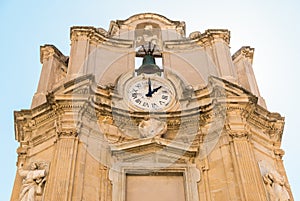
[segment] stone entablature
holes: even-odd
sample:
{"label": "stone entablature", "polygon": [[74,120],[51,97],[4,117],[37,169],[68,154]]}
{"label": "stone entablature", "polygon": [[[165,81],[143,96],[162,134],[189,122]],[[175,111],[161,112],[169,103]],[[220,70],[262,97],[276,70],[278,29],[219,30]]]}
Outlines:
{"label": "stone entablature", "polygon": [[[69,117],[74,120],[74,126],[79,119],[76,120],[78,110],[84,113],[91,107],[93,117],[105,114],[106,118],[112,118],[119,119],[118,115],[124,115],[130,113],[131,119],[137,119],[136,126],[142,120],[147,113],[145,112],[132,112],[128,110],[119,108],[115,108],[114,118],[112,117],[111,98],[114,93],[113,86],[107,87],[98,86],[94,88],[96,84],[91,76],[84,77],[73,80],[54,90],[54,92],[47,95],[48,102],[31,110],[24,110],[19,112],[15,112],[15,120],[19,126],[16,130],[18,134],[16,137],[19,141],[24,141],[26,131],[31,130],[45,124],[48,120],[56,119],[65,112],[69,110],[74,113],[74,117]],[[284,118],[277,113],[273,114],[258,106],[256,97],[238,86],[224,80],[221,81],[225,83],[226,95],[224,101],[227,117],[232,113],[239,111],[242,124],[254,124],[257,129],[265,131],[263,136],[269,136],[269,138],[280,142],[284,123]],[[182,107],[180,112],[176,111],[171,111],[157,115],[168,119],[168,125],[173,128],[181,126],[183,118],[181,115],[189,116],[189,120],[193,115],[201,113],[200,120],[202,126],[205,122],[209,122],[207,118],[216,118],[209,113],[215,106],[212,93],[207,87],[193,92],[194,95],[188,100],[182,99],[182,103],[193,105],[193,102],[201,100],[200,105],[194,108],[193,107],[184,109]],[[92,100],[92,107],[87,100]],[[244,130],[243,126],[240,130]],[[73,123],[70,127],[72,129]],[[234,130],[232,127],[230,130]],[[218,80],[217,78],[212,78]]]}

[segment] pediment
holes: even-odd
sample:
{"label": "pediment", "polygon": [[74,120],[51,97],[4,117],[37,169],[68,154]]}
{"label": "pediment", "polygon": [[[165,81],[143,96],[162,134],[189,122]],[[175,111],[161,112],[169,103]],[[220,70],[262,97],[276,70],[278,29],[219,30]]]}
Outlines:
{"label": "pediment", "polygon": [[152,21],[165,26],[177,26],[181,24],[185,29],[185,25],[183,24],[179,21],[174,21],[167,18],[161,15],[153,13],[140,13],[142,14],[137,14],[132,16],[125,20],[117,20],[116,23],[117,24],[120,26],[128,26],[138,24],[145,21]]}
{"label": "pediment", "polygon": [[182,161],[187,161],[197,156],[198,152],[198,148],[190,144],[179,142],[174,141],[162,138],[145,138],[141,139],[135,140],[125,143],[112,145],[111,149],[112,155],[116,157],[119,160],[129,162],[140,162],[144,163],[151,162],[155,162],[166,163],[179,161],[184,160]]}
{"label": "pediment", "polygon": [[125,20],[121,20],[111,21],[110,27],[108,32],[110,36],[115,37],[113,36],[117,36],[120,32],[125,32],[133,30],[141,29],[145,25],[149,25],[153,26],[153,28],[160,30],[176,31],[180,30],[180,34],[183,38],[185,35],[185,23],[181,21],[174,21],[167,18],[161,15],[153,13],[142,13],[140,14],[134,15]]}

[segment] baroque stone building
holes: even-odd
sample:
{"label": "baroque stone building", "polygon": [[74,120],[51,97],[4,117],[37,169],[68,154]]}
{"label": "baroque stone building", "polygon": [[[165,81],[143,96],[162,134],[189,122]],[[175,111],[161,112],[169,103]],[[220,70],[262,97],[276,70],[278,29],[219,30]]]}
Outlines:
{"label": "baroque stone building", "polygon": [[285,119],[279,114],[268,111],[264,100],[260,95],[252,67],[254,49],[247,46],[242,47],[234,54],[230,55],[230,31],[222,29],[209,29],[202,33],[197,31],[186,36],[185,23],[181,21],[173,21],[161,15],[149,13],[142,13],[123,20],[112,21],[108,31],[101,28],[78,26],[72,27],[70,31],[71,45],[69,56],[64,56],[54,45],[45,45],[40,47],[40,58],[42,69],[38,88],[33,98],[31,108],[15,112],[15,138],[19,143],[17,164],[18,168],[11,197],[12,201],[42,200],[47,201],[73,200],[98,201],[151,201],[219,201],[223,200],[282,201],[293,200],[292,194],[282,160],[284,152],[280,147]]}

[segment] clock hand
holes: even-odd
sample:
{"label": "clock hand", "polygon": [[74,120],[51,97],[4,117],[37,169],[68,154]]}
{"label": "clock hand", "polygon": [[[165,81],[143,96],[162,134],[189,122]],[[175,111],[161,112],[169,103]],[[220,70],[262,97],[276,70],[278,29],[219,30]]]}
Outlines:
{"label": "clock hand", "polygon": [[156,92],[161,88],[163,87],[161,86],[158,87],[153,89],[153,92],[152,90],[151,95]]}
{"label": "clock hand", "polygon": [[152,97],[153,92],[152,94],[151,84],[151,81],[149,77],[148,80],[148,94],[147,92],[146,97]]}

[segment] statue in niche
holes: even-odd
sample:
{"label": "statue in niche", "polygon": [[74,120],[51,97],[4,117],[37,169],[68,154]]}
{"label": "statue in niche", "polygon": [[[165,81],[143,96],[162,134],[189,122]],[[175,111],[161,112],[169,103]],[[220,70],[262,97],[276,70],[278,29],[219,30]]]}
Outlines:
{"label": "statue in niche", "polygon": [[260,167],[261,171],[264,183],[265,183],[266,188],[268,195],[270,201],[290,201],[290,197],[288,192],[287,189],[289,186],[284,177],[279,174],[274,168],[269,167],[262,163],[261,162]]}
{"label": "statue in niche", "polygon": [[138,127],[138,128],[140,135],[141,138],[147,138],[160,137],[164,134],[165,134],[167,130],[167,126],[166,122],[163,122],[157,119],[153,118],[145,117],[146,118],[142,121],[140,123]]}
{"label": "statue in niche", "polygon": [[35,201],[36,199],[36,195],[41,195],[42,193],[43,187],[46,180],[46,170],[45,165],[42,165],[42,163],[33,162],[30,166],[30,169],[27,170],[23,168],[23,163],[21,163],[18,169],[18,172],[21,177],[23,177],[22,186],[21,191],[19,197],[19,201]]}

